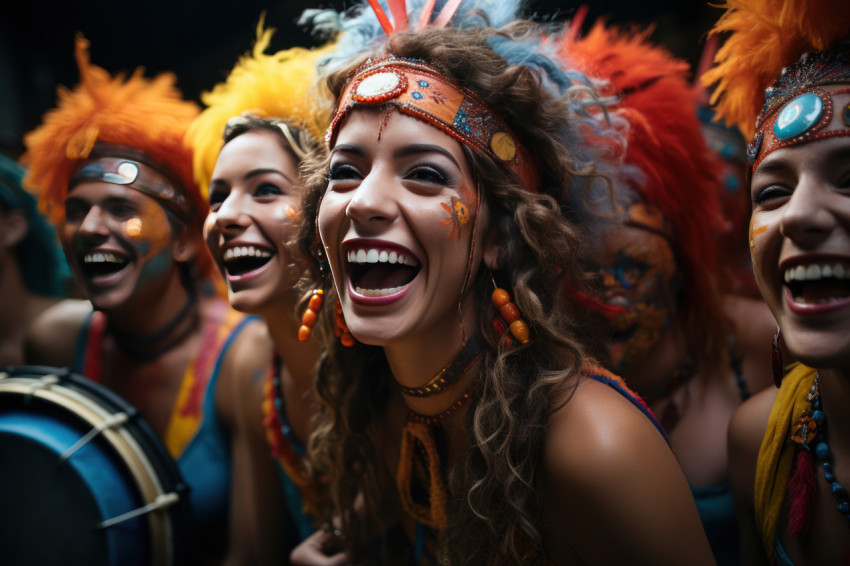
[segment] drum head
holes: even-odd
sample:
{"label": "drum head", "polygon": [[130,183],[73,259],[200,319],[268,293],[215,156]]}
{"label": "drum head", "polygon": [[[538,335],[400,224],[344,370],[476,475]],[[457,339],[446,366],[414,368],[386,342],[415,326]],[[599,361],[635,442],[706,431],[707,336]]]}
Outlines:
{"label": "drum head", "polygon": [[[131,406],[105,388],[66,370],[30,366],[9,368],[0,377],[0,477],[0,538],[3,542],[0,561],[4,564],[49,565],[63,564],[140,566],[154,564],[187,564],[186,541],[190,540],[191,511],[187,491],[176,465],[151,430]],[[142,508],[165,494],[177,494],[175,504],[112,523],[103,523]],[[111,427],[103,424],[116,416],[127,421]],[[91,433],[96,426],[104,426],[104,432]]]}

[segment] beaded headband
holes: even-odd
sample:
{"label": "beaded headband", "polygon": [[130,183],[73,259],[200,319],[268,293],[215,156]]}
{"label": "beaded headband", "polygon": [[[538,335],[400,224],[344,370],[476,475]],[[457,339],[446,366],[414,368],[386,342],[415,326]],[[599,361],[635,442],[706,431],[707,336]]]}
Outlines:
{"label": "beaded headband", "polygon": [[110,145],[106,146],[98,144],[89,159],[71,176],[68,186],[68,194],[79,184],[88,181],[99,181],[126,186],[154,199],[184,222],[189,222],[193,215],[193,206],[182,184],[176,180],[175,176],[161,166],[152,163],[152,159],[133,149]]}
{"label": "beaded headband", "polygon": [[804,55],[797,63],[785,69],[780,77],[765,93],[765,105],[756,123],[756,134],[746,149],[751,164],[750,173],[755,170],[764,158],[772,152],[785,147],[836,136],[850,136],[850,103],[835,108],[835,96],[850,93],[850,88],[828,91],[821,87],[829,85],[850,83],[850,49],[845,45],[842,50]]}
{"label": "beaded headband", "polygon": [[504,164],[529,191],[537,192],[539,188],[539,175],[530,155],[503,121],[475,94],[454,82],[426,64],[416,61],[389,57],[368,65],[358,71],[343,90],[335,115],[326,134],[327,148],[333,148],[342,121],[356,106],[391,106],[403,113],[434,126],[458,141]]}

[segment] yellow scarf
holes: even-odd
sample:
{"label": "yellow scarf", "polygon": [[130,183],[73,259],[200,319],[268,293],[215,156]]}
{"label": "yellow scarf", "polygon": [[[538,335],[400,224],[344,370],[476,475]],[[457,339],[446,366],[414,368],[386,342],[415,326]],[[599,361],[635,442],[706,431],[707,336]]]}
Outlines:
{"label": "yellow scarf", "polygon": [[795,452],[795,444],[791,439],[791,429],[801,416],[810,406],[807,396],[814,382],[816,370],[800,364],[795,364],[784,378],[770,413],[766,432],[759,451],[755,479],[754,502],[756,522],[762,537],[763,545],[771,563],[775,563],[777,555],[775,542],[778,522],[786,492],[787,484],[791,474]]}

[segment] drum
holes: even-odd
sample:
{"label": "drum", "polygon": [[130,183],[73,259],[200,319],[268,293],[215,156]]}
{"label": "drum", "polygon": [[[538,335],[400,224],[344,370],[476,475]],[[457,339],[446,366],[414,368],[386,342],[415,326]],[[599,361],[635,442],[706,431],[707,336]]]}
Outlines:
{"label": "drum", "polygon": [[190,563],[191,513],[188,490],[175,463],[153,431],[132,406],[111,391],[71,371],[39,366],[12,366],[0,370],[0,563],[7,565],[180,565]]}

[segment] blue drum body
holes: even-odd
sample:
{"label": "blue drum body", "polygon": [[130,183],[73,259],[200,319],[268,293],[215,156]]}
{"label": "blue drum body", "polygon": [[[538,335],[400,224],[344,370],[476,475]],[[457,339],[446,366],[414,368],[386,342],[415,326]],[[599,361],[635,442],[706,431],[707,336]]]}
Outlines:
{"label": "blue drum body", "polygon": [[0,563],[15,565],[101,565],[130,566],[190,564],[191,516],[188,492],[177,467],[148,425],[127,402],[101,386],[67,370],[31,366],[5,368],[0,374],[0,486]]}

